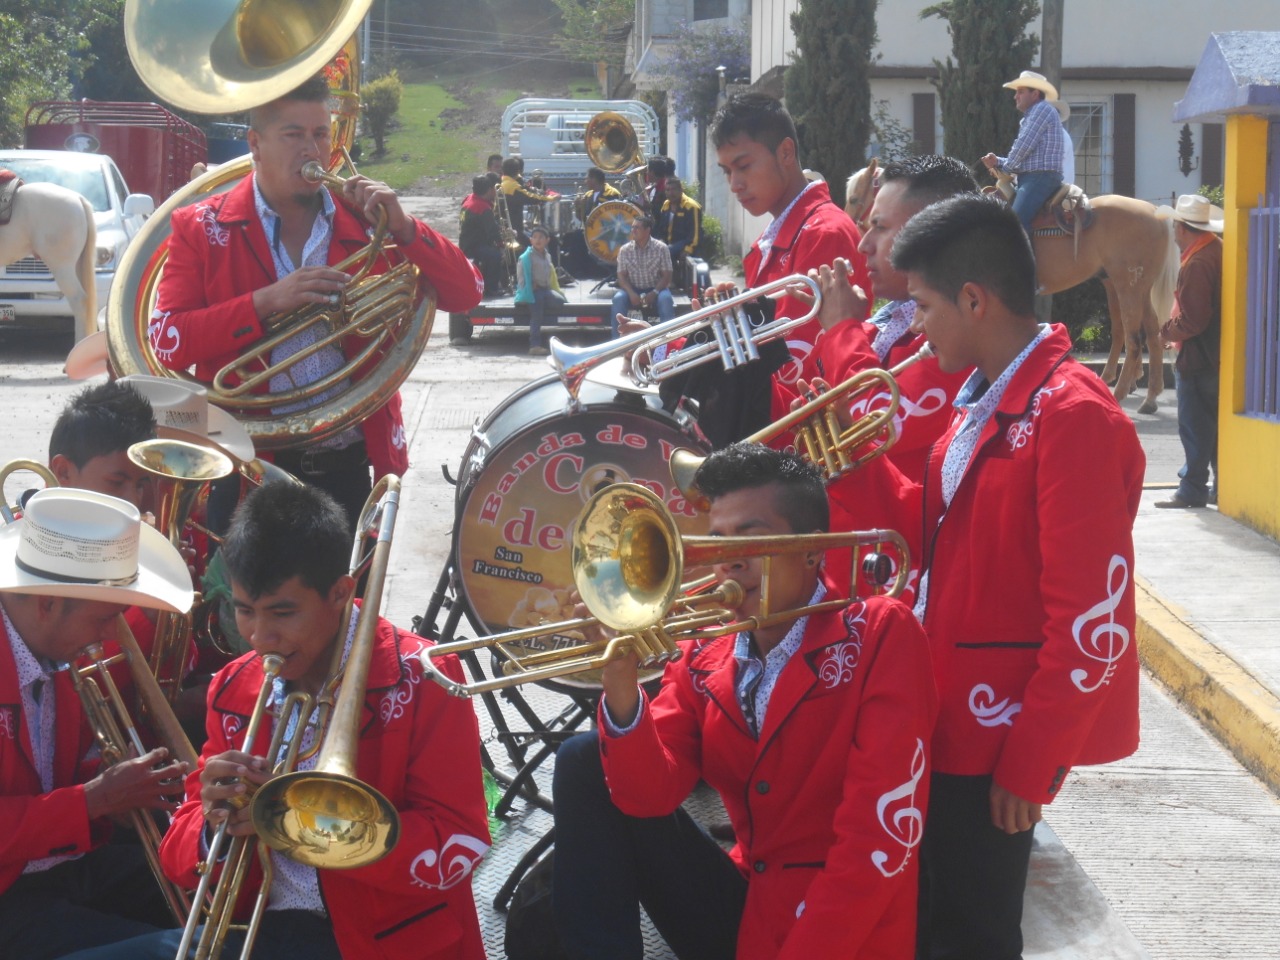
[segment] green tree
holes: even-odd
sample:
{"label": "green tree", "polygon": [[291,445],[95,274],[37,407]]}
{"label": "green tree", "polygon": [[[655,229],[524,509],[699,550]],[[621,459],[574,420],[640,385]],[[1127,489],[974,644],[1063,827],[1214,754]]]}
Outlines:
{"label": "green tree", "polygon": [[635,14],[635,0],[554,0],[563,20],[563,31],[558,43],[567,59],[591,63],[601,62],[617,66],[622,64],[625,54],[625,40],[627,28],[633,23]]}
{"label": "green tree", "polygon": [[824,174],[836,204],[844,203],[844,183],[849,173],[863,165],[871,130],[871,105],[868,73],[877,39],[876,20],[877,0],[801,0],[791,19],[797,47],[785,75],[785,91],[788,108],[797,124],[801,163]]}
{"label": "green tree", "polygon": [[364,121],[375,142],[375,158],[386,155],[385,140],[392,121],[399,108],[403,92],[403,84],[396,70],[363,85],[360,94]]}
{"label": "green tree", "polygon": [[946,21],[955,59],[949,55],[945,63],[934,60],[940,74],[935,84],[939,92],[946,153],[974,165],[987,152],[1004,153],[1017,136],[1019,118],[1011,93],[1001,86],[1030,67],[1040,39],[1026,28],[1041,13],[1038,0],[946,0],[922,10],[921,18],[936,16]]}
{"label": "green tree", "polygon": [[88,46],[82,31],[95,6],[92,0],[4,0],[0,5],[0,146],[19,146],[23,141],[23,121],[28,107],[34,100],[67,98],[83,72]]}

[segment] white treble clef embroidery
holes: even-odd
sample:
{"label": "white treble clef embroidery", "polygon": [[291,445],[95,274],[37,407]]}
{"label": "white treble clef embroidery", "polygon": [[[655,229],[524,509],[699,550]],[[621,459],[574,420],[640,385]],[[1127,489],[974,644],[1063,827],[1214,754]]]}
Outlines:
{"label": "white treble clef embroidery", "polygon": [[969,709],[979,724],[988,727],[1004,725],[1012,725],[1012,718],[1023,708],[1021,703],[1011,701],[1008,697],[996,702],[994,689],[989,684],[978,684],[972,688],[969,697]]}
{"label": "white treble clef embroidery", "polygon": [[[926,766],[924,743],[917,737],[916,746],[910,765],[910,777],[905,783],[881,796],[877,803],[877,817],[883,830],[903,848],[901,861],[891,869],[885,868],[890,856],[886,851],[877,850],[872,852],[871,860],[884,877],[891,877],[904,870],[911,858],[911,852],[921,841],[924,815],[915,803],[915,792],[924,774]],[[896,801],[906,801],[905,805],[900,805],[893,810],[890,819],[886,819],[886,813]]]}
{"label": "white treble clef embroidery", "polygon": [[[1104,599],[1076,618],[1072,627],[1072,634],[1077,646],[1084,655],[1103,664],[1105,668],[1095,682],[1090,682],[1089,671],[1083,667],[1071,671],[1071,681],[1081,692],[1092,693],[1109,682],[1117,664],[1128,648],[1130,641],[1130,631],[1126,626],[1115,621],[1115,611],[1123,600],[1129,581],[1127,561],[1122,555],[1114,555],[1111,559],[1107,575],[1108,593]],[[1081,634],[1087,624],[1105,615],[1105,620],[1094,625],[1085,639]],[[1119,584],[1114,583],[1117,570],[1120,575]]]}

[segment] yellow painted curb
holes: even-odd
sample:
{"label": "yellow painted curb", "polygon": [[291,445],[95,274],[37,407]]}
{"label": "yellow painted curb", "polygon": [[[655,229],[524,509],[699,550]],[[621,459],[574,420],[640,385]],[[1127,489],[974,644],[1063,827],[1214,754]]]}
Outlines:
{"label": "yellow painted curb", "polygon": [[1135,578],[1139,654],[1145,666],[1252,772],[1280,794],[1280,699],[1248,673],[1242,666],[1202,637],[1181,610],[1158,595],[1142,577]]}

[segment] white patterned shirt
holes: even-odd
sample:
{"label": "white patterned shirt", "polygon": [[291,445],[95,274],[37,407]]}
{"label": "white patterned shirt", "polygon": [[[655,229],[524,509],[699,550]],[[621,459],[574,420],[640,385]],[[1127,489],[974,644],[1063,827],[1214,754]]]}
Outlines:
{"label": "white patterned shirt", "polygon": [[[773,691],[783,669],[801,645],[809,617],[805,615],[796,620],[782,641],[769,651],[762,662],[752,649],[752,638],[750,632],[739,632],[735,638],[734,657],[736,665],[735,692],[744,716],[753,735],[758,738]],[[826,594],[825,584],[819,582],[809,602],[810,606],[820,603]]]}
{"label": "white patterned shirt", "polygon": [[[336,206],[327,189],[318,191],[322,206],[321,213],[315,219],[311,234],[303,247],[301,264],[295,265],[280,238],[282,219],[269,205],[261,192],[255,176],[254,181],[255,208],[269,242],[277,280],[284,278],[301,267],[326,266],[333,233],[333,223]],[[342,351],[335,345],[330,345],[300,361],[287,372],[270,377],[268,391],[278,393],[319,380],[339,369],[345,361]],[[270,362],[276,365],[319,340],[326,332],[324,326],[317,324],[285,340],[271,352]],[[313,398],[271,408],[274,414],[283,414],[315,406],[349,386],[345,380]],[[353,426],[316,446],[342,449],[360,440],[362,436],[360,429]]]}
{"label": "white patterned shirt", "polygon": [[[1050,333],[1049,324],[1041,324],[1037,334],[992,384],[983,391],[986,381],[980,370],[975,370],[958,392],[953,404],[956,409],[964,412],[965,416],[960,427],[949,442],[942,465],[942,490],[944,504],[948,507],[972,461],[978,440],[986,425],[997,409],[1010,382],[1024,361]],[[923,623],[927,602],[930,570],[925,570],[921,578],[914,611],[917,618]]]}
{"label": "white patterned shirt", "polygon": [[879,328],[872,344],[872,349],[883,364],[891,349],[909,329],[916,313],[916,302],[912,299],[893,301],[886,304],[869,319]]}
{"label": "white patterned shirt", "polygon": [[770,257],[773,243],[783,224],[802,196],[816,185],[820,181],[809,181],[804,188],[791,202],[768,226],[755,244],[761,255],[760,270],[763,271]]}

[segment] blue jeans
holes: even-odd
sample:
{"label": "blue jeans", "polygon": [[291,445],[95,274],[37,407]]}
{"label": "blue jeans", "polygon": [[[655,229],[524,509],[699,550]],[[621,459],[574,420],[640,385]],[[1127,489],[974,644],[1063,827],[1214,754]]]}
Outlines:
{"label": "blue jeans", "polygon": [[[629,294],[624,290],[620,289],[613,295],[611,322],[612,333],[616,337],[618,333],[618,314],[626,316],[632,308]],[[655,303],[658,314],[659,322],[665,322],[674,318],[674,301],[669,288],[657,292]],[[641,296],[652,291],[652,288],[635,288],[637,294]]]}
{"label": "blue jeans", "polygon": [[541,288],[533,288],[533,301],[529,304],[530,318],[530,347],[541,345],[540,331],[546,316],[547,304],[556,302],[549,289]]}
{"label": "blue jeans", "polygon": [[[1177,493],[1179,498],[1195,506],[1203,506],[1209,501],[1211,490],[1216,493],[1218,420],[1219,370],[1208,370],[1190,374],[1175,372],[1179,436],[1184,449],[1185,463],[1179,474],[1181,479]],[[1210,487],[1210,468],[1212,468],[1214,486]]]}
{"label": "blue jeans", "polygon": [[[280,910],[265,912],[254,945],[253,956],[283,960],[342,960],[329,918],[300,910]],[[182,931],[175,928],[68,955],[64,960],[174,960],[182,939]],[[232,932],[227,935],[223,957],[239,957],[243,944],[243,933]],[[189,955],[193,955],[199,936],[198,931]]]}
{"label": "blue jeans", "polygon": [[1037,212],[1062,184],[1062,177],[1059,172],[1045,171],[1035,171],[1017,174],[1017,189],[1012,205],[1014,211],[1026,231],[1030,233],[1030,225]]}
{"label": "blue jeans", "polygon": [[656,927],[680,960],[733,960],[748,885],[726,853],[682,808],[666,817],[642,818],[626,816],[613,803],[604,779],[596,732],[590,732],[568,739],[556,753],[553,784],[555,843],[553,870],[553,907],[562,947],[571,960],[642,960],[644,954],[639,913],[641,903]]}

